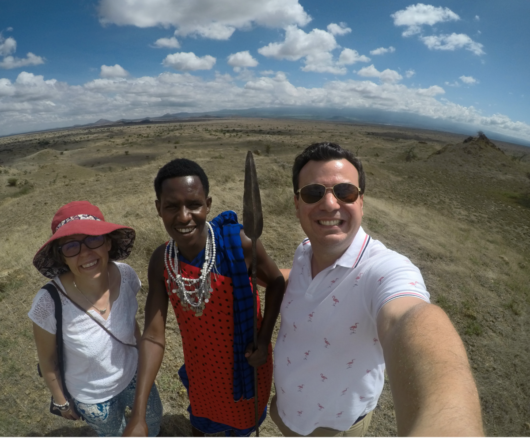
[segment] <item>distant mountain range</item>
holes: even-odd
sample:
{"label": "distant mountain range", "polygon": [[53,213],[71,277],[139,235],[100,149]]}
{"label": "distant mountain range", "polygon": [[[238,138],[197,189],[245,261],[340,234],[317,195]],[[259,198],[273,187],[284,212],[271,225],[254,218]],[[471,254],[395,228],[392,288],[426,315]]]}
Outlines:
{"label": "distant mountain range", "polygon": [[122,119],[115,121],[101,119],[93,123],[85,125],[76,125],[76,127],[131,125],[180,121],[198,121],[210,119],[233,117],[250,118],[284,118],[332,121],[346,123],[353,123],[387,125],[449,132],[467,135],[474,135],[479,129],[493,140],[502,141],[530,147],[530,141],[528,141],[487,130],[481,127],[474,127],[470,125],[400,112],[392,112],[369,109],[347,109],[291,107],[293,108],[254,108],[238,110],[224,110],[204,112],[181,112],[172,114],[168,113],[157,117],[147,117],[139,119]]}

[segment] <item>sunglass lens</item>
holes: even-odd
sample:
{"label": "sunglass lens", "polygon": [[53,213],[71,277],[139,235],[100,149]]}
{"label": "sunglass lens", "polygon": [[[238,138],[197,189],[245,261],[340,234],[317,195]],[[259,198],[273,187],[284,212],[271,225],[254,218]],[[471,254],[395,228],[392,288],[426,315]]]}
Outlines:
{"label": "sunglass lens", "polygon": [[71,241],[61,246],[61,250],[62,254],[66,257],[72,257],[76,255],[80,252],[80,242],[76,241]]}
{"label": "sunglass lens", "polygon": [[95,249],[103,245],[105,241],[105,237],[106,236],[103,235],[99,236],[87,236],[84,241],[87,247],[91,249]]}
{"label": "sunglass lens", "polygon": [[326,190],[324,186],[319,184],[312,184],[302,188],[300,191],[301,198],[305,203],[310,204],[318,202],[324,195]]}
{"label": "sunglass lens", "polygon": [[352,184],[348,183],[340,183],[335,185],[333,190],[337,198],[341,201],[345,203],[354,203],[358,197],[359,193],[357,187]]}

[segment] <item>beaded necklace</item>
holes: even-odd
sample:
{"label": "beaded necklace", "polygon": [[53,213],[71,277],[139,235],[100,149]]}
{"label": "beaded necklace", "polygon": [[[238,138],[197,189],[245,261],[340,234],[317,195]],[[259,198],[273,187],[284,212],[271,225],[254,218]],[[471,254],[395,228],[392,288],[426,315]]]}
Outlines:
{"label": "beaded necklace", "polygon": [[[197,317],[202,315],[206,303],[208,303],[212,292],[210,274],[215,265],[216,257],[216,248],[214,232],[209,222],[205,222],[208,226],[208,231],[205,249],[205,259],[201,269],[199,278],[193,279],[184,277],[179,273],[181,272],[178,257],[178,248],[171,237],[166,247],[164,256],[165,266],[169,277],[167,284],[173,294],[177,293],[184,311],[192,309]],[[173,280],[176,288],[171,289],[171,280]],[[175,255],[171,260],[171,253]]]}

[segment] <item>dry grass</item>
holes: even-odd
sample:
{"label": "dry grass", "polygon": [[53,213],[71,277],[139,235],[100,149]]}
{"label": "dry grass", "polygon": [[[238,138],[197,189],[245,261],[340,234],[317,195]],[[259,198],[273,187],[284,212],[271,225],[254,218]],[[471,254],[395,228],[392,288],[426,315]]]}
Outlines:
{"label": "dry grass", "polygon": [[[2,330],[0,341],[0,435],[91,435],[84,423],[70,423],[46,413],[50,394],[34,369],[37,362],[30,321],[26,316],[35,293],[46,280],[31,266],[32,256],[49,236],[51,218],[58,207],[73,200],[86,199],[98,205],[109,220],[134,227],[137,231],[136,247],[128,261],[138,273],[144,285],[139,297],[141,325],[147,289],[147,264],[152,251],[167,238],[154,206],[153,179],[160,166],[174,157],[186,157],[200,162],[211,179],[212,217],[229,208],[241,215],[245,151],[260,151],[255,156],[261,190],[265,225],[262,241],[279,266],[289,268],[295,248],[304,236],[295,218],[289,172],[295,155],[305,146],[315,141],[330,140],[349,148],[362,157],[368,175],[363,226],[374,237],[407,256],[421,268],[433,302],[444,308],[463,337],[479,388],[488,435],[530,435],[530,383],[528,335],[530,302],[530,211],[525,199],[530,196],[530,163],[516,158],[523,152],[514,146],[505,148],[509,155],[499,158],[499,151],[469,145],[469,153],[459,146],[465,136],[397,128],[296,121],[232,119],[190,123],[70,130],[0,138],[0,316]],[[179,331],[174,316],[168,318],[168,348],[157,380],[165,411],[162,432],[166,435],[190,435],[186,394],[176,374],[183,361]],[[396,435],[392,400],[386,386],[368,435]],[[269,418],[261,431],[263,436],[279,435]]]}

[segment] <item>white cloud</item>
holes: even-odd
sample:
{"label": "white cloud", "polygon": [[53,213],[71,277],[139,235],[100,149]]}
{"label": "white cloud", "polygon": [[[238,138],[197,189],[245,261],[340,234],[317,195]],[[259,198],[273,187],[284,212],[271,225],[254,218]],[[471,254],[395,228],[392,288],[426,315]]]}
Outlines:
{"label": "white cloud", "polygon": [[307,33],[295,26],[288,26],[286,30],[284,42],[278,43],[272,43],[259,49],[258,52],[263,56],[294,61],[304,58],[304,65],[301,70],[308,72],[330,73],[335,74],[345,74],[347,71],[344,65],[352,64],[359,61],[364,62],[369,61],[369,58],[359,55],[356,51],[349,49],[345,49],[342,51],[338,61],[335,61],[332,52],[339,47],[332,33],[321,29],[314,29]]}
{"label": "white cloud", "polygon": [[381,47],[377,49],[370,51],[370,54],[374,56],[381,55],[388,53],[392,53],[395,52],[395,48],[393,46],[389,46],[388,48]]}
{"label": "white cloud", "polygon": [[206,55],[200,58],[191,52],[178,52],[178,53],[167,55],[162,64],[167,67],[171,67],[176,70],[183,71],[210,70],[216,63],[216,58],[209,55]]}
{"label": "white cloud", "polygon": [[357,62],[369,62],[370,58],[363,55],[359,55],[359,53],[355,50],[350,49],[346,48],[341,53],[339,57],[338,64],[341,65],[349,65],[353,64]]}
{"label": "white cloud", "polygon": [[[15,53],[17,44],[15,39],[11,37],[4,38],[0,31],[0,56],[4,57],[0,63],[0,68],[5,69],[10,69],[34,65],[44,64],[44,60],[41,56],[37,56],[30,52],[27,53],[26,58],[18,58],[11,55],[13,53]],[[8,28],[7,30],[12,30],[12,28]]]}
{"label": "white cloud", "polygon": [[480,17],[477,15],[476,14],[474,18],[475,20],[476,21],[480,21]]}
{"label": "white cloud", "polygon": [[463,76],[465,75],[459,77],[459,79],[464,83],[469,85],[473,85],[478,83],[479,81],[474,78],[471,76]]}
{"label": "white cloud", "polygon": [[171,38],[161,38],[157,40],[154,44],[155,47],[160,48],[172,48],[172,49],[176,48],[180,48],[180,44],[178,40],[174,37],[169,37]]}
{"label": "white cloud", "polygon": [[213,111],[223,109],[286,107],[298,106],[304,107],[372,109],[408,113],[456,123],[467,124],[473,129],[487,129],[503,134],[530,140],[530,125],[512,120],[503,114],[483,115],[472,106],[465,107],[439,98],[445,91],[437,85],[425,88],[408,87],[404,84],[387,82],[375,83],[370,80],[337,80],[326,82],[323,86],[310,88],[296,86],[291,84],[284,73],[278,72],[271,76],[255,77],[240,87],[231,75],[216,74],[212,80],[206,80],[188,73],[175,73],[167,72],[155,77],[112,79],[97,79],[80,86],[75,86],[22,72],[14,82],[0,78],[0,134],[4,134],[93,122],[100,118],[115,120],[123,118],[140,118],[184,111]]}
{"label": "white cloud", "polygon": [[405,72],[405,76],[408,78],[410,78],[415,75],[415,71],[411,69]]}
{"label": "white cloud", "polygon": [[271,57],[277,59],[286,59],[292,61],[296,61],[308,55],[313,55],[324,52],[330,52],[338,46],[334,37],[331,33],[318,29],[313,29],[311,32],[307,33],[295,26],[290,26],[286,28],[285,40],[281,43],[272,43],[257,50],[262,56]]}
{"label": "white cloud", "polygon": [[159,26],[176,28],[175,34],[179,36],[195,35],[207,38],[226,40],[232,35],[235,30],[245,30],[254,25],[283,28],[292,24],[303,26],[310,22],[311,18],[304,10],[297,0],[225,0],[221,1],[203,0],[181,0],[177,1],[161,0],[100,0],[99,5],[100,22],[103,24],[132,25],[143,28]]}
{"label": "white cloud", "polygon": [[130,74],[129,73],[119,65],[115,64],[114,66],[110,66],[102,65],[101,67],[100,76],[103,78],[122,78],[126,77]]}
{"label": "white cloud", "polygon": [[432,26],[440,22],[455,21],[459,20],[461,18],[448,8],[438,7],[418,3],[418,4],[408,6],[405,10],[400,10],[390,15],[394,20],[394,26],[407,26],[406,30],[401,34],[405,37],[420,33],[422,26],[427,25]]}
{"label": "white cloud", "polygon": [[382,82],[387,83],[392,83],[399,82],[403,78],[398,72],[393,70],[387,69],[381,72],[376,69],[373,64],[363,68],[356,72],[359,76],[368,77],[375,77],[379,78]]}
{"label": "white cloud", "polygon": [[243,51],[241,52],[235,53],[228,56],[228,64],[236,69],[254,67],[258,65],[258,61],[254,58],[252,56],[248,51]]}
{"label": "white cloud", "polygon": [[30,52],[28,52],[26,58],[18,58],[11,56],[6,56],[0,63],[0,68],[7,69],[19,68],[21,67],[44,64],[44,60],[41,56],[37,56]]}
{"label": "white cloud", "polygon": [[351,32],[351,28],[347,27],[346,23],[341,22],[340,24],[332,23],[327,26],[327,30],[332,34],[341,36],[347,34]]}
{"label": "white cloud", "polygon": [[465,49],[479,56],[485,54],[483,50],[483,45],[472,40],[468,35],[452,33],[453,34],[447,35],[431,36],[421,37],[421,39],[428,48],[432,50],[446,50],[453,51],[457,49]]}
{"label": "white cloud", "polygon": [[1,34],[0,35],[0,56],[7,56],[16,51],[16,41],[13,37],[9,37],[5,40]]}

